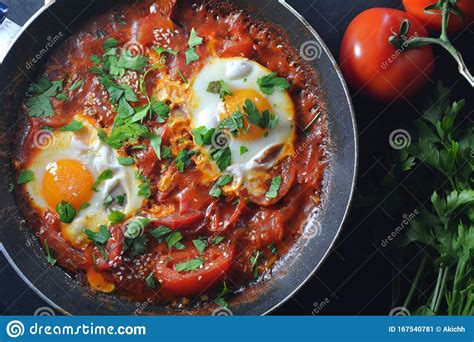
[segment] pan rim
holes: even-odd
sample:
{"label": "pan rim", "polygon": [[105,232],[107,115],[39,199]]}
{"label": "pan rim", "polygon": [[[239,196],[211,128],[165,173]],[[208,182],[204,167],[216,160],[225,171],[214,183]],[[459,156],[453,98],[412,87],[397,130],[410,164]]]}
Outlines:
{"label": "pan rim", "polygon": [[[347,104],[350,113],[353,137],[354,149],[354,156],[351,156],[351,163],[353,166],[350,192],[347,186],[348,199],[344,201],[345,210],[339,223],[337,229],[333,229],[334,232],[331,237],[331,242],[317,263],[302,281],[298,281],[298,286],[294,287],[283,299],[279,299],[277,303],[270,307],[262,308],[263,313],[258,313],[261,315],[267,315],[282,305],[304,286],[308,281],[319,269],[322,264],[327,258],[332,251],[335,243],[339,236],[347,219],[348,214],[351,206],[356,185],[356,180],[358,172],[358,168],[359,158],[358,154],[359,148],[358,141],[357,126],[355,120],[355,115],[353,106],[348,87],[337,64],[335,59],[322,39],[316,31],[306,20],[306,19],[284,0],[278,0],[278,3],[282,6],[300,21],[320,45],[326,55],[329,59],[336,73],[338,81],[342,87],[345,96],[344,103]],[[41,16],[41,14],[51,6],[51,4],[44,6],[32,17],[25,24],[10,46],[8,50],[9,52],[28,27]],[[44,298],[46,298],[63,312],[69,314],[71,314],[50,300],[47,296],[43,294]]]}

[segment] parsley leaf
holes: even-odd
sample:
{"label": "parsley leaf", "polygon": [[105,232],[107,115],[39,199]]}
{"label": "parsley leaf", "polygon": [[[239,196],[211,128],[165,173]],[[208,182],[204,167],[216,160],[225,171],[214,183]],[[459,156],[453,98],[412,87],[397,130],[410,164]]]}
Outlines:
{"label": "parsley leaf", "polygon": [[160,57],[162,53],[166,53],[171,54],[176,56],[178,53],[178,51],[177,50],[169,49],[153,46],[152,48],[157,54]]}
{"label": "parsley leaf", "polygon": [[52,255],[49,248],[47,240],[44,241],[44,245],[47,255],[47,260],[49,264],[53,266],[55,265],[57,261]]}
{"label": "parsley leaf", "polygon": [[111,237],[111,235],[108,229],[105,225],[100,225],[99,228],[99,232],[94,232],[88,229],[85,229],[84,232],[88,237],[88,239],[96,243],[101,244],[105,244]]}
{"label": "parsley leaf", "polygon": [[82,79],[80,79],[73,84],[71,86],[69,90],[71,92],[72,92],[77,89],[81,87],[83,83]]}
{"label": "parsley leaf", "polygon": [[162,242],[164,237],[165,238],[168,235],[173,232],[173,230],[165,226],[159,226],[159,227],[155,229],[150,231],[150,233],[158,242]]}
{"label": "parsley leaf", "polygon": [[272,129],[276,127],[279,121],[278,117],[272,114],[269,110],[265,110],[260,112],[255,104],[250,100],[246,98],[243,108],[244,112],[245,110],[247,120],[252,124],[256,125],[262,129]]}
{"label": "parsley leaf", "polygon": [[162,140],[161,136],[155,135],[154,135],[150,137],[150,143],[158,159],[161,160],[161,148]]}
{"label": "parsley leaf", "polygon": [[194,150],[190,150],[182,149],[179,153],[175,160],[176,165],[178,169],[178,171],[182,173],[191,163],[191,157],[195,155],[195,151]]}
{"label": "parsley leaf", "polygon": [[211,189],[209,194],[214,197],[215,197],[219,198],[222,194],[223,192],[221,188],[221,187],[226,185],[230,183],[234,180],[234,177],[231,175],[222,175],[218,180]]}
{"label": "parsley leaf", "polygon": [[151,272],[146,278],[145,280],[148,287],[155,290],[156,284],[154,276],[154,272]]}
{"label": "parsley leaf", "polygon": [[113,172],[111,169],[107,169],[101,173],[95,181],[93,185],[93,190],[96,192],[98,192],[98,186],[104,181],[112,178],[113,176]]}
{"label": "parsley leaf", "polygon": [[203,260],[199,258],[195,259],[193,259],[183,263],[175,264],[175,269],[177,272],[181,272],[192,271],[197,269],[203,264]]}
{"label": "parsley leaf", "polygon": [[129,239],[134,239],[138,237],[143,233],[145,228],[148,226],[151,221],[149,219],[145,218],[140,218],[132,220],[128,223],[124,236]]}
{"label": "parsley leaf", "polygon": [[110,219],[111,224],[115,224],[123,222],[126,216],[125,214],[119,211],[112,210],[109,214],[108,217],[109,221]]}
{"label": "parsley leaf", "polygon": [[199,146],[211,145],[212,141],[212,136],[215,134],[216,130],[215,128],[207,129],[207,128],[203,126],[197,128],[192,131],[193,138],[195,143]]}
{"label": "parsley leaf", "polygon": [[83,123],[80,122],[76,120],[72,120],[69,124],[58,129],[60,130],[58,131],[69,132],[77,131],[83,128]]}
{"label": "parsley leaf", "polygon": [[17,183],[18,185],[22,185],[30,182],[34,180],[35,178],[34,172],[31,170],[21,170],[18,178]]}
{"label": "parsley leaf", "polygon": [[248,152],[249,151],[247,147],[245,146],[241,146],[240,149],[240,155],[242,155]]}
{"label": "parsley leaf", "polygon": [[206,240],[202,239],[195,239],[194,241],[193,239],[193,243],[200,255],[202,255],[207,246],[207,244]]}
{"label": "parsley leaf", "polygon": [[227,148],[219,149],[211,149],[211,159],[216,162],[217,165],[221,171],[225,171],[231,164],[232,160],[231,151],[229,147],[225,147]]}
{"label": "parsley leaf", "polygon": [[277,77],[277,72],[273,72],[268,75],[264,76],[257,79],[257,83],[260,89],[264,94],[271,95],[273,94],[275,90],[283,91],[289,89],[291,85],[286,78]]}
{"label": "parsley leaf", "polygon": [[189,49],[185,52],[186,60],[186,64],[188,65],[192,62],[199,60],[199,56],[196,52],[195,47],[202,44],[203,40],[202,38],[198,36],[194,28],[192,28],[190,35],[190,37],[188,43]]}
{"label": "parsley leaf", "polygon": [[238,110],[218,123],[218,128],[222,130],[222,129],[226,129],[230,131],[235,137],[238,135],[239,131],[244,129],[244,117],[243,113],[239,110]]}
{"label": "parsley leaf", "polygon": [[222,80],[218,80],[220,81],[214,81],[210,82],[207,88],[207,92],[218,94],[222,100],[224,100],[226,96],[231,96],[232,92],[228,85]]}
{"label": "parsley leaf", "polygon": [[62,201],[57,205],[56,210],[59,216],[60,221],[64,223],[71,223],[74,219],[76,216],[76,211],[69,202],[63,201]]}
{"label": "parsley leaf", "polygon": [[223,241],[225,240],[225,237],[223,236],[217,236],[219,237],[215,237],[212,241],[212,244],[217,246],[218,245]]}
{"label": "parsley leaf", "polygon": [[183,237],[180,231],[173,231],[166,239],[167,244],[170,249],[180,242],[183,238]]}
{"label": "parsley leaf", "polygon": [[170,109],[168,105],[165,102],[161,101],[151,102],[151,107],[152,113],[154,113],[157,115],[159,124],[160,123],[164,123],[169,117],[170,113]]}
{"label": "parsley leaf", "polygon": [[267,193],[266,192],[266,197],[272,199],[276,198],[278,196],[278,192],[280,188],[282,181],[282,177],[280,176],[278,176],[273,178],[269,189]]}
{"label": "parsley leaf", "polygon": [[119,157],[117,158],[120,165],[125,166],[129,166],[134,164],[134,159],[131,157]]}
{"label": "parsley leaf", "polygon": [[259,274],[258,271],[258,265],[259,261],[262,256],[262,254],[260,251],[256,251],[251,255],[250,260],[251,268],[253,271],[254,277],[257,278]]}
{"label": "parsley leaf", "polygon": [[35,83],[30,85],[29,92],[35,95],[27,100],[26,104],[25,104],[28,109],[28,115],[32,117],[51,117],[54,113],[51,105],[50,98],[56,97],[63,89],[63,80],[50,82],[49,80],[44,79],[40,79]]}

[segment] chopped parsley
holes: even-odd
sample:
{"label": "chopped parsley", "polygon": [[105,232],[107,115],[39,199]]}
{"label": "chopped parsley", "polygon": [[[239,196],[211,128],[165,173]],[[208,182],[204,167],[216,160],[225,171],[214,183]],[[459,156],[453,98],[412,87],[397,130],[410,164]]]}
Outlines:
{"label": "chopped parsley", "polygon": [[63,87],[63,81],[61,80],[52,82],[46,79],[42,78],[37,81],[37,82],[30,85],[29,89],[29,93],[33,96],[27,100],[26,105],[28,109],[28,115],[32,117],[51,117],[54,113],[51,104],[50,99],[55,97],[62,91]]}
{"label": "chopped parsley", "polygon": [[230,147],[225,147],[227,148],[219,149],[214,148],[210,150],[211,155],[211,159],[216,162],[217,165],[221,171],[223,171],[227,169],[231,164],[232,159]]}
{"label": "chopped parsley", "polygon": [[129,251],[129,255],[132,257],[139,255],[145,254],[148,241],[148,238],[144,235],[142,235],[137,238],[132,240],[127,240],[126,238],[125,250]]}
{"label": "chopped parsley", "polygon": [[161,160],[161,150],[162,140],[161,136],[156,135],[152,135],[150,138],[150,143],[158,159]]}
{"label": "chopped parsley", "polygon": [[208,92],[220,95],[221,100],[224,100],[226,96],[231,96],[232,92],[228,85],[222,80],[217,80],[219,81],[214,81],[210,82],[207,88],[207,92]]}
{"label": "chopped parsley", "polygon": [[209,194],[214,197],[219,198],[223,193],[221,187],[233,182],[234,178],[232,175],[222,175],[217,181],[211,189]]}
{"label": "chopped parsley", "polygon": [[212,138],[216,131],[216,128],[208,129],[207,128],[203,126],[197,128],[192,131],[193,138],[195,143],[199,146],[211,145],[212,141]]}
{"label": "chopped parsley", "polygon": [[112,178],[113,177],[113,173],[111,169],[107,169],[101,173],[95,181],[93,185],[93,190],[96,192],[98,192],[98,186],[104,181]]}
{"label": "chopped parsley", "polygon": [[204,239],[197,239],[193,240],[193,243],[200,255],[202,255],[207,246],[207,241]]}
{"label": "chopped parsley", "polygon": [[192,271],[197,269],[203,264],[203,260],[199,258],[195,259],[193,259],[183,263],[177,264],[175,265],[175,269],[177,272],[181,272]]}
{"label": "chopped parsley", "polygon": [[260,89],[264,94],[271,95],[273,94],[275,90],[282,91],[289,89],[291,85],[286,78],[278,77],[276,72],[273,72],[268,75],[264,76],[257,79],[257,83]]}
{"label": "chopped parsley", "polygon": [[63,201],[62,201],[57,205],[56,210],[59,216],[60,221],[64,223],[71,223],[74,219],[76,216],[76,211],[69,202]]}
{"label": "chopped parsley", "polygon": [[109,221],[110,219],[111,224],[115,224],[123,222],[126,216],[125,214],[119,211],[112,210],[109,214],[108,217]]}
{"label": "chopped parsley", "polygon": [[121,206],[123,206],[123,205],[125,202],[126,195],[124,194],[120,195],[119,194],[116,198],[117,203]]}
{"label": "chopped parsley", "polygon": [[195,151],[194,150],[190,150],[182,149],[179,153],[175,160],[176,165],[178,169],[178,171],[182,173],[191,163],[191,157],[195,155]]}
{"label": "chopped parsley", "polygon": [[273,178],[269,189],[267,193],[266,192],[266,197],[272,199],[276,198],[278,196],[278,192],[282,183],[282,177],[280,176],[278,176]]}
{"label": "chopped parsley", "polygon": [[84,232],[87,235],[88,239],[98,244],[105,244],[111,237],[111,235],[108,229],[105,225],[101,225],[99,226],[99,230],[98,232],[94,232],[88,229],[85,229]]}
{"label": "chopped parsley", "polygon": [[186,64],[188,65],[192,62],[199,60],[199,56],[196,51],[196,46],[201,45],[203,42],[203,38],[198,36],[195,29],[193,27],[190,33],[190,37],[188,43],[189,48],[188,49],[185,53],[186,59]]}
{"label": "chopped parsley", "polygon": [[47,260],[49,264],[54,266],[55,265],[57,261],[52,255],[49,248],[47,240],[45,240],[44,243],[45,248],[47,255]]}
{"label": "chopped parsley", "polygon": [[140,236],[151,221],[149,219],[145,218],[138,218],[140,219],[135,219],[129,222],[127,226],[127,228],[124,234],[126,238],[133,239],[134,239]]}
{"label": "chopped parsley", "polygon": [[19,176],[17,180],[17,184],[20,185],[22,185],[30,182],[34,180],[35,178],[34,172],[32,170],[26,169],[20,171]]}
{"label": "chopped parsley", "polygon": [[279,121],[278,117],[272,114],[269,110],[265,110],[260,112],[255,104],[250,100],[246,98],[243,108],[244,112],[245,110],[247,120],[252,124],[257,126],[263,129],[272,129],[276,127]]}
{"label": "chopped parsley", "polygon": [[173,231],[171,234],[170,233],[166,239],[167,244],[170,249],[177,245],[183,238],[183,237],[180,231]]}
{"label": "chopped parsley", "polygon": [[243,113],[239,110],[237,109],[236,111],[226,118],[218,123],[218,128],[222,130],[222,129],[226,129],[230,131],[232,135],[236,137],[238,135],[239,131],[244,129],[244,117]]}
{"label": "chopped parsley", "polygon": [[117,158],[120,165],[125,166],[129,166],[134,164],[134,159],[130,157],[119,157]]}
{"label": "chopped parsley", "polygon": [[225,240],[225,237],[223,236],[217,236],[219,237],[215,237],[212,241],[212,244],[216,246],[220,244],[221,242]]}
{"label": "chopped parsley", "polygon": [[159,242],[163,242],[166,236],[173,232],[173,230],[165,226],[159,226],[159,227],[150,231],[150,234]]}
{"label": "chopped parsley", "polygon": [[72,132],[77,131],[83,128],[83,123],[80,122],[76,120],[72,120],[69,124],[60,128],[59,127],[59,131],[68,132]]}
{"label": "chopped parsley", "polygon": [[257,278],[259,274],[258,271],[258,264],[262,254],[260,251],[256,251],[251,255],[250,260],[251,268],[253,272],[255,278]]}
{"label": "chopped parsley", "polygon": [[219,284],[218,293],[214,301],[214,303],[220,306],[221,307],[228,307],[228,304],[226,300],[225,301],[225,296],[230,292],[225,281],[220,285]]}
{"label": "chopped parsley", "polygon": [[110,195],[108,195],[105,199],[103,203],[104,206],[108,206],[112,204],[114,200],[114,198]]}
{"label": "chopped parsley", "polygon": [[278,253],[278,252],[275,242],[272,242],[268,247],[268,248],[272,253],[273,255],[277,255]]}
{"label": "chopped parsley", "polygon": [[169,49],[153,46],[152,49],[156,52],[159,57],[161,57],[161,54],[166,53],[177,56],[178,52],[177,50]]}
{"label": "chopped parsley", "polygon": [[155,278],[154,279],[154,274],[152,271],[146,278],[145,280],[148,287],[152,289],[155,289],[156,285]]}
{"label": "chopped parsley", "polygon": [[79,211],[80,211],[84,210],[90,206],[90,203],[86,202],[84,203],[79,207]]}
{"label": "chopped parsley", "polygon": [[248,152],[249,151],[247,147],[245,146],[241,146],[240,149],[240,155],[242,155]]}
{"label": "chopped parsley", "polygon": [[72,92],[77,89],[81,87],[83,83],[82,79],[79,79],[79,80],[75,82],[75,83],[71,85],[70,90],[70,92]]}

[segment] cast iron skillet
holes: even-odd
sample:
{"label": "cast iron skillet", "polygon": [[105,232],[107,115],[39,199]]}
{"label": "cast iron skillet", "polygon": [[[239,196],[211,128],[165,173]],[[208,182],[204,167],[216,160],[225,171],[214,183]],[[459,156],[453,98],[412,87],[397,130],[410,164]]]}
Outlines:
{"label": "cast iron skillet", "polygon": [[[117,297],[93,293],[58,267],[52,267],[48,265],[44,254],[33,231],[22,218],[19,207],[26,204],[16,202],[14,195],[8,192],[11,172],[11,150],[18,120],[18,109],[28,84],[33,80],[53,49],[62,47],[60,43],[51,48],[44,49],[61,32],[64,38],[81,29],[81,22],[117,4],[117,0],[59,0],[51,6],[42,8],[25,26],[0,67],[0,126],[2,134],[0,166],[2,170],[0,189],[2,196],[0,200],[0,246],[14,268],[27,283],[51,306],[67,314],[80,315],[126,315],[134,313],[173,314],[209,314],[213,309],[205,309],[179,312],[145,303],[131,303]],[[326,257],[338,235],[348,210],[354,187],[357,159],[357,141],[353,110],[345,82],[329,51],[316,32],[298,13],[282,0],[238,0],[233,2],[239,7],[288,31],[292,44],[306,56],[310,64],[317,70],[324,93],[325,112],[327,116],[329,141],[331,156],[325,177],[322,209],[313,222],[313,229],[300,240],[281,267],[276,267],[273,277],[268,281],[238,296],[231,304],[231,311],[237,315],[259,315],[269,313],[296,292],[316,270]],[[34,56],[39,57],[39,61],[32,63]]]}

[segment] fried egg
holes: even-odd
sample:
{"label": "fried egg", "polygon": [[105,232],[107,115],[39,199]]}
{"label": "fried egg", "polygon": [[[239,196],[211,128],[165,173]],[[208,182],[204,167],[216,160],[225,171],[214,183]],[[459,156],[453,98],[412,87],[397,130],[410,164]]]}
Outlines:
{"label": "fried egg", "polygon": [[[276,91],[271,95],[266,94],[261,91],[257,82],[259,78],[270,74],[271,70],[254,61],[238,57],[234,58],[211,58],[192,81],[191,87],[190,114],[192,128],[206,127],[208,129],[218,127],[218,123],[238,111],[244,113],[243,106],[246,100],[252,101],[260,112],[268,110],[277,118],[278,122],[273,129],[263,129],[244,120],[244,128],[234,137],[226,131],[226,137],[214,137],[213,143],[222,144],[218,139],[228,139],[228,145],[231,151],[231,164],[225,172],[234,174],[237,183],[247,181],[246,186],[251,187],[255,182],[250,179],[262,174],[261,170],[267,170],[278,163],[283,157],[292,153],[295,136],[295,111],[293,101],[287,91]],[[211,82],[223,80],[233,93],[222,98],[219,94],[210,93],[207,88]]]}
{"label": "fried egg", "polygon": [[[55,213],[57,205],[63,201],[70,203],[77,213],[73,221],[68,224],[62,223],[61,231],[65,240],[75,247],[82,247],[90,242],[83,230],[98,231],[100,225],[109,225],[108,215],[111,210],[117,210],[130,217],[143,206],[143,198],[138,196],[140,181],[135,178],[136,167],[120,165],[115,151],[98,138],[97,131],[87,118],[76,116],[75,120],[84,124],[80,130],[69,132],[57,130],[51,133],[41,131],[37,134],[50,134],[48,144],[37,150],[29,165],[29,169],[34,172],[36,178],[25,186],[34,207],[43,214],[48,209]],[[93,186],[97,178],[106,170],[112,170],[112,177],[101,182],[94,191]],[[125,201],[115,201],[106,206],[104,202],[122,195]]]}

